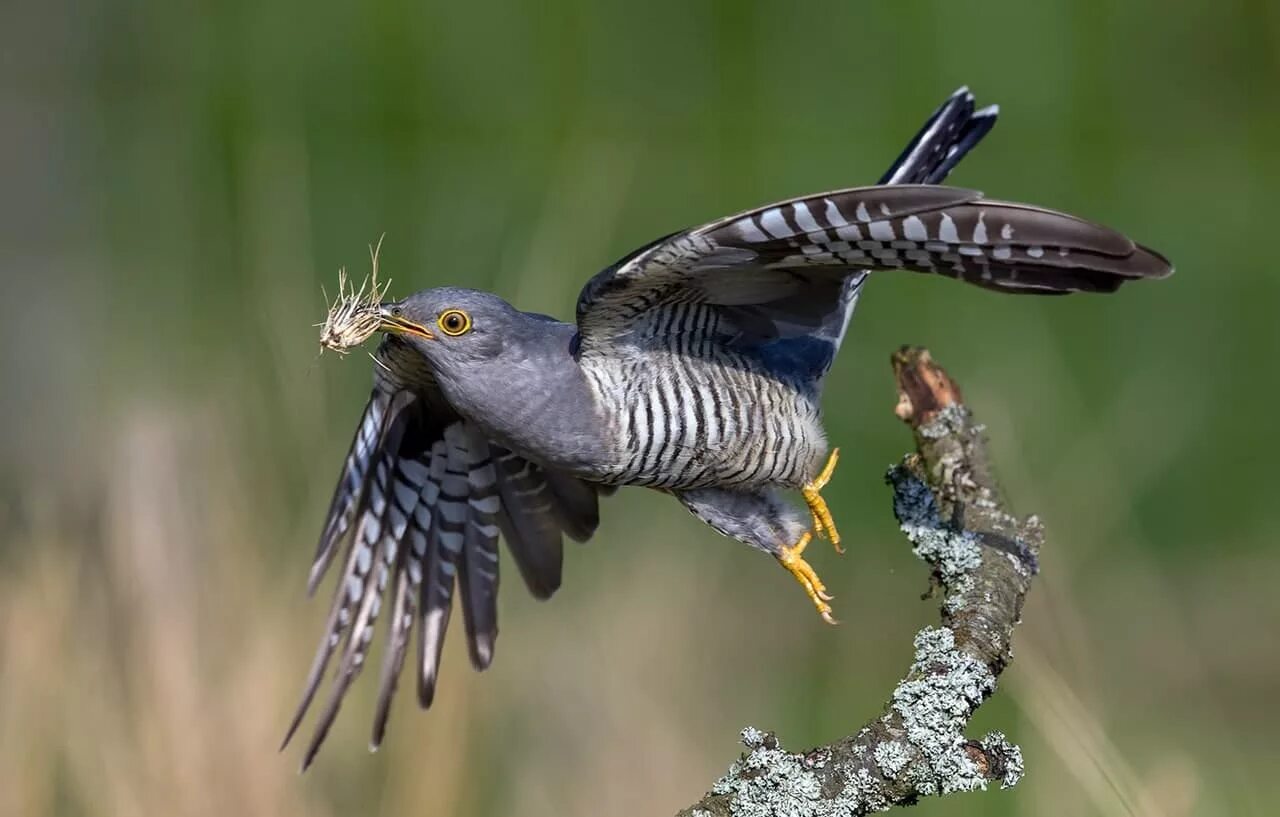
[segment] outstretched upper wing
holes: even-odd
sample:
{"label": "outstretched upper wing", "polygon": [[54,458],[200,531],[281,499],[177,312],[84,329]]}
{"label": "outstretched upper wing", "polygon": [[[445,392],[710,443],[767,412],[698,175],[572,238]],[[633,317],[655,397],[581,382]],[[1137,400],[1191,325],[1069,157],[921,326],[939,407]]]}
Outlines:
{"label": "outstretched upper wing", "polygon": [[324,670],[340,650],[336,674],[302,763],[309,765],[337,715],[346,692],[367,661],[376,621],[384,604],[390,606],[372,742],[379,746],[415,624],[418,644],[417,688],[421,706],[431,705],[456,586],[459,590],[471,661],[478,670],[490,665],[497,633],[498,537],[500,529],[530,590],[539,598],[549,597],[560,584],[563,533],[581,541],[592,535],[598,522],[597,488],[568,476],[543,470],[493,443],[453,411],[437,388],[426,364],[404,341],[389,336],[378,349],[374,388],[349,451],[326,520],[308,585],[313,593],[344,541],[347,550],[323,635],[299,705],[284,741],[287,745],[320,688]]}
{"label": "outstretched upper wing", "polygon": [[589,355],[627,345],[689,346],[691,342],[751,344],[826,331],[848,275],[864,270],[894,268],[941,274],[991,289],[1024,295],[1114,291],[1127,280],[1166,276],[1173,271],[1166,259],[1112,230],[1063,213],[1022,204],[985,200],[979,192],[934,185],[896,185],[857,188],[789,200],[733,216],[674,236],[596,275],[583,290],[577,308],[581,354]]}
{"label": "outstretched upper wing", "polygon": [[894,268],[943,274],[988,288],[1017,293],[1058,294],[1074,291],[1112,291],[1129,278],[1166,276],[1172,270],[1166,260],[1113,231],[1064,214],[1025,205],[984,200],[978,192],[936,186],[993,126],[999,111],[994,105],[977,111],[968,88],[960,88],[934,112],[875,187],[857,188],[780,202],[668,236],[639,249],[590,279],[576,305],[581,354],[611,354],[626,346],[659,346],[691,353],[706,343],[758,348],[779,341],[799,340],[769,347],[808,360],[817,375],[826,368],[840,341],[868,270]]}

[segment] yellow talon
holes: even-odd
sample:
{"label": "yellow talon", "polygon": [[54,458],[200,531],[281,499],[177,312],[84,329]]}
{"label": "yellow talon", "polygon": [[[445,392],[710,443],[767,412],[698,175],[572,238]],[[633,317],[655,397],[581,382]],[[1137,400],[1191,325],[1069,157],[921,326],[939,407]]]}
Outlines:
{"label": "yellow talon", "polygon": [[779,562],[790,572],[803,587],[819,613],[828,624],[837,624],[832,615],[832,608],[827,602],[834,598],[827,593],[824,585],[811,566],[803,559],[802,554],[812,537],[811,533],[805,532],[795,544],[789,547],[783,547],[777,557]]}
{"label": "yellow talon", "polygon": [[833,474],[839,458],[839,448],[834,448],[820,474],[810,482],[801,488],[801,492],[813,518],[815,532],[821,537],[829,539],[837,553],[844,553],[844,549],[840,544],[840,537],[827,504],[820,493],[830,480]]}

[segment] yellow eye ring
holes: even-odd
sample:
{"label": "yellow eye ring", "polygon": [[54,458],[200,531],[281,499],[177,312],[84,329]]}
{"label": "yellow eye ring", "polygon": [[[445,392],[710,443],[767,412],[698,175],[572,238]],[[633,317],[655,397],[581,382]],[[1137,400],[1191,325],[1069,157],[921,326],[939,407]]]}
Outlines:
{"label": "yellow eye ring", "polygon": [[470,317],[465,311],[457,309],[448,309],[441,313],[437,320],[437,326],[444,334],[453,337],[461,336],[472,329],[472,322]]}

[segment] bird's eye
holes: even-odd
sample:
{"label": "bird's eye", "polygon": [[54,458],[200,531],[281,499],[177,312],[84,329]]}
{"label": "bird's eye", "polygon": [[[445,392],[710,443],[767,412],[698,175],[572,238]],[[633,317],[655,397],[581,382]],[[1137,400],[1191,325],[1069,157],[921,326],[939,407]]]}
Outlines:
{"label": "bird's eye", "polygon": [[464,311],[457,309],[450,309],[441,313],[436,323],[441,331],[450,336],[459,336],[471,330],[472,324],[470,316]]}
{"label": "bird's eye", "polygon": [[391,308],[391,313],[392,317],[398,318],[403,316],[403,311],[401,307],[397,306]]}

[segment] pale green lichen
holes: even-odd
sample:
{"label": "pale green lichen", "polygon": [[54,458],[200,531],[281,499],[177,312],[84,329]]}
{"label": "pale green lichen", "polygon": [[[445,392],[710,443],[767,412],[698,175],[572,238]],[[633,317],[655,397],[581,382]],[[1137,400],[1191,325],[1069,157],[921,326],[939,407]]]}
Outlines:
{"label": "pale green lichen", "polygon": [[[976,657],[956,647],[956,633],[945,627],[927,627],[916,634],[914,662],[907,677],[893,692],[889,712],[850,741],[849,755],[824,749],[801,755],[784,750],[773,735],[748,727],[741,737],[748,750],[713,787],[712,794],[721,799],[715,813],[726,807],[734,817],[846,817],[884,810],[917,797],[983,789],[993,779],[1005,787],[1013,786],[1024,773],[1021,751],[996,732],[976,742],[965,740],[964,729],[972,713],[995,688],[995,671]],[[894,511],[916,554],[932,565],[947,594],[943,607],[951,612],[961,609],[970,595],[974,604],[994,604],[990,590],[978,593],[974,577],[983,564],[984,541],[976,534],[944,524],[934,492],[907,467],[897,467],[888,474],[894,489]],[[949,433],[950,425],[965,420],[959,409],[936,419],[925,435]]]}
{"label": "pale green lichen", "polygon": [[[899,684],[892,695],[892,713],[882,720],[892,736],[874,743],[869,758],[863,741],[872,738],[868,728],[861,731],[851,748],[854,761],[846,758],[831,766],[832,754],[824,749],[806,755],[786,751],[773,735],[750,726],[740,736],[748,750],[712,788],[712,794],[725,798],[733,817],[847,817],[885,810],[893,804],[887,793],[896,781],[907,782],[917,797],[986,788],[991,775],[1005,787],[1013,786],[1023,774],[1022,753],[999,733],[993,732],[974,745],[965,740],[963,730],[976,707],[995,689],[995,676],[982,662],[956,648],[952,630],[930,626],[916,634],[914,659],[908,679]],[[990,761],[980,766],[984,754]]]}
{"label": "pale green lichen", "polygon": [[762,747],[769,737],[768,733],[762,731],[754,727],[748,726],[741,731],[740,736],[740,741],[749,748],[754,749]]}
{"label": "pale green lichen", "polygon": [[995,678],[991,670],[979,660],[956,649],[953,632],[946,628],[929,627],[920,631],[915,638],[916,651],[910,679],[903,682],[893,691],[892,708],[901,717],[908,742],[923,758],[924,764],[917,764],[912,770],[913,782],[920,794],[946,793],[984,788],[987,782],[982,772],[965,751],[963,730],[972,712],[995,689]]}
{"label": "pale green lichen", "polygon": [[965,430],[969,422],[969,413],[963,406],[954,403],[945,407],[932,417],[929,422],[919,426],[917,430],[921,436],[930,439],[938,439]]}
{"label": "pale green lichen", "polygon": [[750,749],[712,789],[712,795],[728,796],[729,812],[736,817],[848,817],[887,809],[890,805],[882,790],[884,782],[860,766],[835,769],[837,792],[823,791],[823,780],[817,773],[830,758],[828,754],[819,758],[785,751],[773,736],[749,726],[742,734],[743,743]]}
{"label": "pale green lichen", "polygon": [[728,772],[712,789],[713,794],[730,796],[730,813],[738,817],[775,817],[779,815],[797,815],[820,814],[821,783],[813,772],[805,768],[802,756],[784,751],[773,738],[753,727],[749,727],[742,732],[742,741],[751,751],[731,766]]}
{"label": "pale green lichen", "polygon": [[1021,749],[1016,745],[1009,742],[1004,734],[998,731],[993,731],[984,737],[979,743],[987,755],[1001,758],[1003,762],[1003,774],[1000,780],[1002,790],[1016,785],[1024,775],[1024,763]]}
{"label": "pale green lichen", "polygon": [[953,613],[963,608],[965,604],[964,594],[973,587],[972,573],[981,566],[983,556],[981,544],[977,536],[971,532],[953,530],[942,521],[934,493],[927,485],[903,468],[895,467],[889,472],[889,480],[894,486],[894,512],[900,524],[900,528],[912,543],[914,553],[933,566],[948,592],[944,604],[947,611]]}
{"label": "pale green lichen", "polygon": [[856,795],[860,810],[854,813],[863,814],[886,811],[893,806],[883,792],[882,783],[874,777],[868,769],[859,767],[855,772],[849,782]]}
{"label": "pale green lichen", "polygon": [[910,751],[897,741],[886,741],[877,745],[874,751],[874,757],[883,775],[890,780],[896,779],[899,773],[907,766],[911,759]]}
{"label": "pale green lichen", "polygon": [[852,749],[854,756],[860,758],[864,756],[866,752],[866,747],[862,742],[866,737],[870,729],[864,726],[856,736],[854,745]]}

